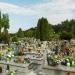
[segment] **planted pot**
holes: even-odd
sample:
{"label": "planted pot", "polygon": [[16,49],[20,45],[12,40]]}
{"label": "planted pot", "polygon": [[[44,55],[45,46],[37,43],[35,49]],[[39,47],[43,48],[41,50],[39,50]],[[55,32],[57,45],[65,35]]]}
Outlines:
{"label": "planted pot", "polygon": [[54,59],[49,58],[47,59],[48,65],[53,66],[55,66],[59,64],[55,61],[54,60]]}

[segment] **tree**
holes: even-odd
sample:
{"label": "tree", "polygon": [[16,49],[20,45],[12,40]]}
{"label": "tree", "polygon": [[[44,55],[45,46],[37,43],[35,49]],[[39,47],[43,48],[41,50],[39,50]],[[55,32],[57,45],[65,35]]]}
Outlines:
{"label": "tree", "polygon": [[0,12],[0,41],[1,43],[1,38],[2,36],[1,35],[2,23],[1,11]]}
{"label": "tree", "polygon": [[2,23],[1,11],[0,12],[0,35],[1,35]]}
{"label": "tree", "polygon": [[72,37],[75,38],[75,20],[73,19],[71,20],[70,21],[70,32],[72,33]]}
{"label": "tree", "polygon": [[9,28],[9,18],[8,14],[3,14],[2,23],[4,30],[5,33]]}
{"label": "tree", "polygon": [[24,34],[21,28],[20,27],[17,33],[17,35],[19,38],[23,38],[24,36]]}
{"label": "tree", "polygon": [[25,37],[35,37],[35,33],[36,29],[35,28],[31,28],[25,31],[24,32]]}
{"label": "tree", "polygon": [[63,40],[70,40],[72,38],[72,34],[65,31],[63,31],[60,35],[60,39]]}
{"label": "tree", "polygon": [[49,36],[51,32],[50,29],[51,31],[51,29],[47,20],[47,19],[42,17],[42,18],[38,20],[36,33],[36,38],[41,39],[39,40],[44,41],[49,40],[50,36]]}
{"label": "tree", "polygon": [[3,34],[2,38],[3,36],[3,40],[4,42],[9,44],[10,38],[9,33],[8,35],[9,23],[9,18],[8,14],[3,14],[2,21],[2,25],[4,29]]}
{"label": "tree", "polygon": [[56,24],[58,25],[51,25],[55,33],[58,33],[62,31],[62,25],[60,24]]}
{"label": "tree", "polygon": [[17,36],[13,36],[12,38],[12,42],[18,42],[18,37]]}
{"label": "tree", "polygon": [[[62,22],[59,24],[52,26],[52,27],[57,34],[59,33],[61,34],[59,34],[60,38],[64,38],[60,36],[64,36],[67,40],[68,36],[67,38],[66,36],[68,32],[68,35],[70,35],[69,39],[70,37],[75,38],[75,20],[73,19],[71,20],[66,20]],[[64,33],[62,32],[66,32],[66,34]],[[66,35],[61,35],[64,34]]]}
{"label": "tree", "polygon": [[1,38],[3,42],[9,45],[10,41],[10,34],[9,36],[8,31],[6,31],[6,35],[3,31],[2,36],[2,38]]}

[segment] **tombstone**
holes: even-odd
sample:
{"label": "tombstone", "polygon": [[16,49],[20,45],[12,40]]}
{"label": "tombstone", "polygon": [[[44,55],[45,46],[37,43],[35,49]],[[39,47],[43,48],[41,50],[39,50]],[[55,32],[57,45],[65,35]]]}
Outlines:
{"label": "tombstone", "polygon": [[59,65],[61,66],[50,67],[52,66],[45,66],[43,67],[43,71],[45,74],[46,75],[75,75],[75,68],[70,67],[66,67]]}

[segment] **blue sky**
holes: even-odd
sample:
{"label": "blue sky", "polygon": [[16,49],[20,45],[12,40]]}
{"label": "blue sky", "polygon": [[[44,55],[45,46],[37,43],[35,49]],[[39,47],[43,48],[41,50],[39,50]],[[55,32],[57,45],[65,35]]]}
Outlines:
{"label": "blue sky", "polygon": [[38,19],[42,17],[42,16],[48,19],[49,23],[55,24],[60,23],[60,22],[65,20],[68,19],[74,19],[75,17],[75,0],[0,0],[0,9],[2,12],[3,13],[7,13],[9,14],[10,22],[10,27],[9,32],[17,32],[20,27],[24,30],[28,29],[32,27],[35,27],[37,24]]}

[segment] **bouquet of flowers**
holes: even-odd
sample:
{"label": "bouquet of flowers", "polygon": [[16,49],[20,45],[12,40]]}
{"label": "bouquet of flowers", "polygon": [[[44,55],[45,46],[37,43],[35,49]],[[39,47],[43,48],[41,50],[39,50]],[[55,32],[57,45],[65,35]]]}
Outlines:
{"label": "bouquet of flowers", "polygon": [[65,56],[61,62],[61,66],[62,65],[68,66],[75,67],[75,58],[69,56]]}
{"label": "bouquet of flowers", "polygon": [[48,56],[47,59],[48,65],[53,66],[55,66],[59,64],[60,60],[57,55],[52,55],[54,56]]}
{"label": "bouquet of flowers", "polygon": [[16,75],[15,71],[13,71],[9,70],[7,74],[8,75]]}

